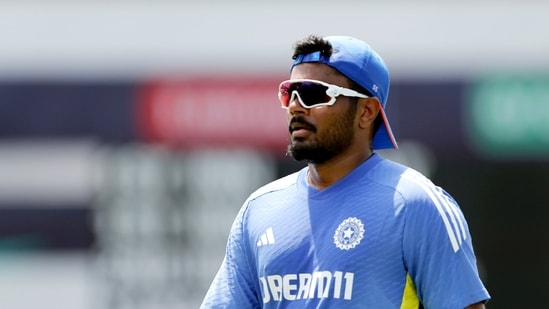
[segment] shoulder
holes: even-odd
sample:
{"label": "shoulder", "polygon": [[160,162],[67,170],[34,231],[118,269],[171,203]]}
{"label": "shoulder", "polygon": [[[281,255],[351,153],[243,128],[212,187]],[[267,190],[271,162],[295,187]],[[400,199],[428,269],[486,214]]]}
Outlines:
{"label": "shoulder", "polygon": [[273,181],[259,188],[249,195],[242,205],[233,224],[233,228],[244,226],[252,209],[257,209],[257,206],[265,205],[269,205],[275,201],[280,197],[280,194],[284,195],[285,190],[294,187],[299,176],[299,171]]}
{"label": "shoulder", "polygon": [[382,159],[368,172],[368,180],[372,182],[385,187],[395,192],[395,194],[402,196],[403,199],[412,199],[424,194],[424,188],[427,186],[434,186],[428,178],[416,170],[408,166],[386,159]]}
{"label": "shoulder", "polygon": [[409,235],[423,235],[427,237],[438,237],[447,238],[454,252],[458,251],[462,244],[468,237],[468,228],[467,223],[459,205],[453,197],[441,187],[436,185],[427,177],[421,173],[411,168],[386,160],[385,164],[392,167],[395,171],[399,171],[394,177],[396,182],[394,185],[394,199],[399,210],[405,210],[406,215],[406,227],[410,230]]}
{"label": "shoulder", "polygon": [[387,159],[382,159],[374,170],[372,176],[376,182],[392,188],[399,195],[404,199],[409,201],[426,198],[429,199],[437,195],[446,193],[443,189],[436,185],[427,177],[418,171],[410,167]]}
{"label": "shoulder", "polygon": [[277,192],[284,190],[295,185],[297,181],[300,171],[293,173],[286,176],[273,181],[259,188],[251,194],[246,200],[245,204],[249,204],[249,202],[270,193]]}
{"label": "shoulder", "polygon": [[442,188],[434,183],[427,177],[415,169],[406,166],[386,159],[377,164],[371,175],[372,180],[392,192],[393,200],[396,209],[400,211],[405,209],[408,216],[417,216],[425,218],[431,218],[456,219],[462,216],[461,211],[458,204],[451,195]]}

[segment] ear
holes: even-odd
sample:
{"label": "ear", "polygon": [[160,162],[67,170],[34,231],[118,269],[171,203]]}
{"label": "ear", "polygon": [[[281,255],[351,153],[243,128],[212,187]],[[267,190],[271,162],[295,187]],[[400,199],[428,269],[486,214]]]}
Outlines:
{"label": "ear", "polygon": [[359,99],[358,104],[359,104],[357,114],[359,117],[358,124],[361,129],[365,129],[372,128],[374,121],[379,113],[380,111],[380,104],[379,100],[375,97],[371,97],[369,98],[363,98]]}

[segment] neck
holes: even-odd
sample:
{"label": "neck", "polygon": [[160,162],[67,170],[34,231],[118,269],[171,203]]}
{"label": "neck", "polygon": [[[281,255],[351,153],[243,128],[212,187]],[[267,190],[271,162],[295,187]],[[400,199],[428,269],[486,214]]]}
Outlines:
{"label": "neck", "polygon": [[333,158],[326,162],[319,164],[309,163],[309,172],[307,178],[308,183],[315,188],[319,190],[322,190],[337,182],[344,177],[369,158],[373,153],[373,151],[369,150],[365,152],[358,152],[351,155],[341,155]]}

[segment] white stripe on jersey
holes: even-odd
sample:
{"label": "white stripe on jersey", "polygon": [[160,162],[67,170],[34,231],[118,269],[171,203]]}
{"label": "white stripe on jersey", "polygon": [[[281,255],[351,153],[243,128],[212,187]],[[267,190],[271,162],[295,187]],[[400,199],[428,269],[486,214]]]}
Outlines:
{"label": "white stripe on jersey", "polygon": [[[447,195],[443,195],[448,205],[450,205],[450,208],[453,212],[455,217],[458,218],[459,228],[458,230],[461,231],[462,236],[463,240],[467,239],[467,235],[466,228],[465,228],[463,220],[460,219],[461,215],[456,205],[450,199]],[[441,193],[442,195],[442,189],[438,188]]]}
{"label": "white stripe on jersey", "polygon": [[420,186],[427,194],[433,202],[443,221],[454,252],[458,251],[463,241],[467,238],[466,235],[465,227],[456,205],[443,193],[441,188],[437,187],[429,180],[418,172],[411,170],[407,170],[402,176],[407,179]]}

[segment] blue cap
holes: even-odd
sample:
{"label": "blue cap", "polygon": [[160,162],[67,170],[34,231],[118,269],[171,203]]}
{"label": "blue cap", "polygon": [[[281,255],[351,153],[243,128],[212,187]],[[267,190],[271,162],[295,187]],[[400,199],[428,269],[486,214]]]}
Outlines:
{"label": "blue cap", "polygon": [[371,94],[379,99],[381,106],[380,112],[382,116],[384,125],[381,125],[374,135],[372,143],[372,149],[398,148],[396,140],[393,134],[384,110],[389,92],[390,80],[388,69],[382,58],[365,42],[349,36],[329,36],[323,38],[332,44],[332,54],[328,58],[319,51],[307,54],[299,54],[293,63],[292,68],[296,65],[307,62],[317,62],[326,64],[334,68],[347,77],[370,92]]}

